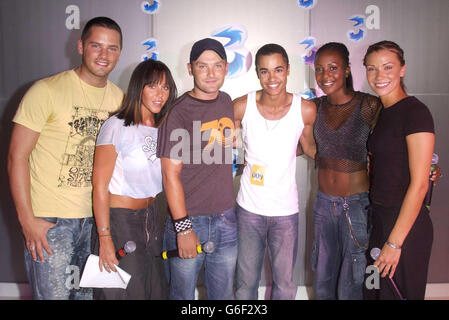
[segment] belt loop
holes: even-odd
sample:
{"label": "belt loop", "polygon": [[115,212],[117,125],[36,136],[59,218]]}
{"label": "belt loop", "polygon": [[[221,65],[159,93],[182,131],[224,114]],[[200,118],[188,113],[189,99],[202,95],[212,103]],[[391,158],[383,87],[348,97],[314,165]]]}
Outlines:
{"label": "belt loop", "polygon": [[348,205],[346,197],[343,197],[343,209],[346,211],[350,210],[349,209],[349,205]]}

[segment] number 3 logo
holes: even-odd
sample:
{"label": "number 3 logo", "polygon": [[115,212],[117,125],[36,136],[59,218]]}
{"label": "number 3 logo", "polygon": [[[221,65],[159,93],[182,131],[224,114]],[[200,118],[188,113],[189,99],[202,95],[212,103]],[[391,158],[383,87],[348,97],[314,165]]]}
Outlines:
{"label": "number 3 logo", "polygon": [[228,58],[233,56],[232,62],[230,62],[228,71],[227,78],[235,78],[239,77],[247,72],[250,68],[252,64],[252,56],[249,50],[244,47],[244,45],[247,39],[248,33],[245,26],[241,25],[226,25],[226,26],[219,28],[212,32],[211,36],[217,37],[228,38],[229,40],[224,46],[228,54]]}

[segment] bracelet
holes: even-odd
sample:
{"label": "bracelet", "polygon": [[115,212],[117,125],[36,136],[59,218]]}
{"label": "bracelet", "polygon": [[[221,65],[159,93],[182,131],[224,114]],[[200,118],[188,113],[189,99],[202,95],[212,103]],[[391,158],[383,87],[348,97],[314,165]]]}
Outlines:
{"label": "bracelet", "polygon": [[105,234],[103,235],[99,235],[99,237],[102,237],[111,236],[111,234]]}
{"label": "bracelet", "polygon": [[392,248],[397,249],[401,249],[401,246],[394,244],[388,241],[386,241],[386,244]]}
{"label": "bracelet", "polygon": [[103,227],[99,229],[96,230],[99,231],[104,231],[102,232],[107,231],[108,231],[111,229],[108,227]]}
{"label": "bracelet", "polygon": [[182,231],[177,233],[177,236],[183,236],[189,234],[194,230],[192,229],[187,229],[189,230]]}
{"label": "bracelet", "polygon": [[174,225],[175,232],[178,233],[192,228],[192,223],[189,217],[187,215],[186,217],[176,220],[173,221]]}

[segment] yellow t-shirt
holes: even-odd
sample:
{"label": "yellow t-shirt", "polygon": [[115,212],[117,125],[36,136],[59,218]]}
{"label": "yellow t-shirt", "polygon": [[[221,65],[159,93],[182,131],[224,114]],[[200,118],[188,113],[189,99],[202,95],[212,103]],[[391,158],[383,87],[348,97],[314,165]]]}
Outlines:
{"label": "yellow t-shirt", "polygon": [[109,80],[105,88],[99,88],[91,86],[81,80],[73,70],[69,70],[38,81],[30,88],[22,100],[12,121],[40,133],[37,143],[29,158],[31,182],[31,198],[34,215],[40,217],[83,218],[92,216],[92,188],[91,183],[93,159],[96,137],[102,124],[109,116],[111,112],[118,109],[123,99],[123,91]]}

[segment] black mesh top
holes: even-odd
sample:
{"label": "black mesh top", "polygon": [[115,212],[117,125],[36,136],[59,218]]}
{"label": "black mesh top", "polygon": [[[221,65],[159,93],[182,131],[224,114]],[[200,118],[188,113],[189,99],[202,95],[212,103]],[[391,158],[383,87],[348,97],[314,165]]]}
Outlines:
{"label": "black mesh top", "polygon": [[313,100],[317,106],[317,117],[314,126],[314,134],[317,146],[316,165],[322,169],[329,169],[340,172],[351,173],[366,169],[367,153],[366,145],[369,133],[375,124],[382,105],[378,98],[368,94],[360,92],[355,92],[353,98],[347,103],[340,105],[334,105],[329,103],[326,95]]}

